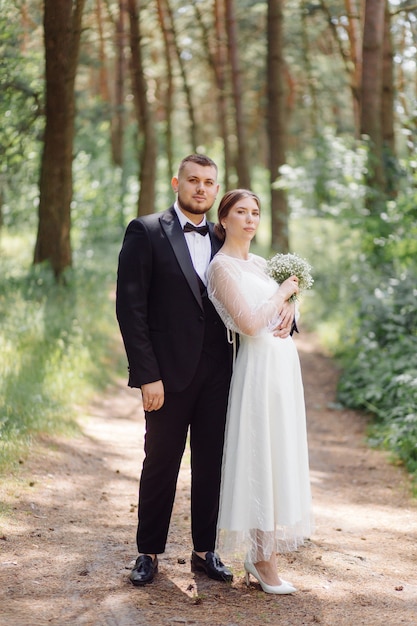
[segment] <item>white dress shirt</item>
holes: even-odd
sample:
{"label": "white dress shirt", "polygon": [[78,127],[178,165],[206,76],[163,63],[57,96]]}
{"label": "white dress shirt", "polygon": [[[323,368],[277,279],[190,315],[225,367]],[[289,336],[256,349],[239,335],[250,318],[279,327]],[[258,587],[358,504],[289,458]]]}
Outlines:
{"label": "white dress shirt", "polygon": [[[190,232],[184,233],[185,238],[191,257],[194,268],[205,285],[207,284],[206,272],[211,259],[211,242],[208,234],[204,236],[196,232]],[[174,207],[180,222],[181,228],[189,221],[180,209],[177,202],[175,202]],[[206,224],[206,218],[204,215],[202,220],[197,226],[202,226]]]}

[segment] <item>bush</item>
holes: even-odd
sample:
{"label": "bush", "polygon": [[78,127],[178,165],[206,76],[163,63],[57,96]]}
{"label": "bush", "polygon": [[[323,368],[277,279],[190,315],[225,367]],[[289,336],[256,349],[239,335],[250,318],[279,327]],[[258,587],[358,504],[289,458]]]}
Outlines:
{"label": "bush", "polygon": [[[91,396],[94,391],[109,382],[115,372],[114,342],[118,334],[111,294],[113,289],[117,262],[117,247],[107,245],[105,250],[89,248],[88,254],[77,252],[75,260],[78,267],[67,272],[65,286],[56,284],[51,270],[46,265],[31,267],[27,259],[16,258],[16,247],[22,249],[22,239],[3,236],[6,254],[2,260],[2,275],[0,281],[0,348],[2,355],[0,363],[0,449],[3,462],[9,461],[19,447],[30,441],[32,434],[42,432],[63,432],[76,428],[74,419],[76,406]],[[32,249],[26,243],[24,250]]]}
{"label": "bush", "polygon": [[309,319],[319,333],[322,341],[340,358],[343,371],[339,384],[338,399],[347,406],[368,412],[372,421],[369,440],[372,444],[386,446],[417,477],[417,279],[415,261],[417,250],[417,211],[415,154],[393,165],[397,192],[382,200],[378,212],[371,213],[365,201],[371,190],[365,187],[367,152],[365,143],[336,137],[327,130],[320,139],[307,148],[304,164],[283,167],[280,185],[288,189],[293,222],[297,222],[293,241],[300,242],[291,248],[297,252],[301,246],[303,254],[313,265],[315,282],[309,308]]}
{"label": "bush", "polygon": [[376,420],[371,428],[370,441],[376,445],[382,445],[392,451],[405,465],[410,472],[417,472],[417,313],[415,302],[417,294],[415,273],[409,269],[398,278],[388,278],[371,288],[368,281],[362,282],[351,296],[360,303],[356,325],[345,338],[347,347],[342,359],[344,370],[339,383],[338,399],[348,407],[369,411]]}

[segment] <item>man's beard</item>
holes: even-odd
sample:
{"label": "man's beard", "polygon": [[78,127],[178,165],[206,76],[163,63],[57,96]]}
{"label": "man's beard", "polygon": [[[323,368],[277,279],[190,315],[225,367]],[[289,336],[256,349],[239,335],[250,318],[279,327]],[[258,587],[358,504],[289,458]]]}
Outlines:
{"label": "man's beard", "polygon": [[194,215],[204,215],[210,210],[211,206],[206,208],[195,207],[190,205],[182,200],[180,196],[179,191],[177,197],[179,206],[184,211]]}

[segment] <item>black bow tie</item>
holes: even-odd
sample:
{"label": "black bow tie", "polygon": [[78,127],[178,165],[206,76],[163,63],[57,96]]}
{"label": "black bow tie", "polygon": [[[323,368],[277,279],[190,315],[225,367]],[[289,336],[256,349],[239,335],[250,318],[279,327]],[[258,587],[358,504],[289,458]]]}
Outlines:
{"label": "black bow tie", "polygon": [[198,227],[194,225],[189,222],[188,222],[184,225],[183,229],[185,233],[188,232],[196,232],[203,236],[205,236],[209,231],[208,224]]}

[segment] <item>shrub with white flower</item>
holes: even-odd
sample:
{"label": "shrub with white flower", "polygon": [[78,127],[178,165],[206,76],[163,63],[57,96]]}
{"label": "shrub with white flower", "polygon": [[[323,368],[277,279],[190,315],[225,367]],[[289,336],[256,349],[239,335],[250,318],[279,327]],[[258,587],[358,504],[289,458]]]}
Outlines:
{"label": "shrub with white flower", "polygon": [[[295,275],[298,279],[298,284],[300,292],[307,289],[311,288],[314,282],[311,273],[312,268],[306,260],[293,253],[281,254],[283,253],[278,253],[267,261],[267,272],[276,282],[280,284],[289,277]],[[290,299],[290,301],[298,299],[295,293]]]}

